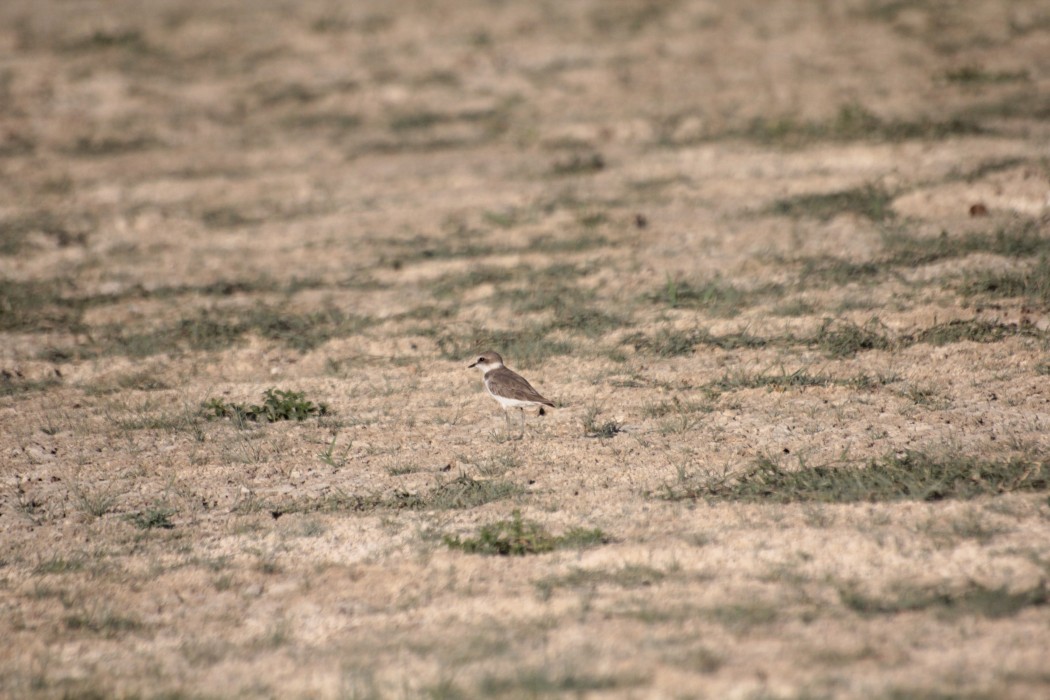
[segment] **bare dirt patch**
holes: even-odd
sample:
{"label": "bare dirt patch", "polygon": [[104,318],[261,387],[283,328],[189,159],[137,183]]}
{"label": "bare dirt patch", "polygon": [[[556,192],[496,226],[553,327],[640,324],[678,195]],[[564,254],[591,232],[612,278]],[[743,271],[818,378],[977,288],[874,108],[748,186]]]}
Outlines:
{"label": "bare dirt patch", "polygon": [[[1050,622],[1050,99],[1050,15],[1042,3],[844,2],[295,3],[115,2],[98,4],[12,1],[0,5],[0,625],[0,691],[15,697],[1033,697],[1047,693]],[[478,350],[495,349],[558,405],[515,442],[467,362]]]}

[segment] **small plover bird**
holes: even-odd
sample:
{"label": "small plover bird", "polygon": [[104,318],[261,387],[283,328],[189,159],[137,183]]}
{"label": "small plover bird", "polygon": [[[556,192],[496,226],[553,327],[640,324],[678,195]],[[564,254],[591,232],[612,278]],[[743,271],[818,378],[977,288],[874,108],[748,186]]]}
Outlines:
{"label": "small plover bird", "polygon": [[492,350],[479,355],[469,368],[475,367],[482,371],[485,388],[504,410],[509,430],[509,409],[518,408],[521,414],[521,428],[519,439],[524,436],[525,421],[524,412],[525,407],[538,406],[542,415],[544,406],[554,408],[554,403],[540,395],[523,377],[506,367],[501,356]]}

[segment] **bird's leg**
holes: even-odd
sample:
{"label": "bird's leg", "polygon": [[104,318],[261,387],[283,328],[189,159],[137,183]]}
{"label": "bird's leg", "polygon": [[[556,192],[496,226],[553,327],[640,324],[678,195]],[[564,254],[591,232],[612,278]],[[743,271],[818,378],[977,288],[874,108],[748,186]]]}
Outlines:
{"label": "bird's leg", "polygon": [[519,439],[524,438],[525,426],[525,422],[524,409],[519,407],[520,416],[521,418]]}
{"label": "bird's leg", "polygon": [[506,425],[506,432],[508,436],[510,433],[510,420],[509,415],[510,415],[508,410],[504,410],[505,419]]}

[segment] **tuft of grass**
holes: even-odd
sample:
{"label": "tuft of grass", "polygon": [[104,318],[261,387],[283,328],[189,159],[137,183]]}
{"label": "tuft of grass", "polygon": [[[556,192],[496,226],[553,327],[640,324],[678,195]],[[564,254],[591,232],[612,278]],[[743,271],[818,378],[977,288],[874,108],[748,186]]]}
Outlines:
{"label": "tuft of grass", "polygon": [[950,235],[946,230],[937,236],[914,236],[901,231],[891,231],[883,234],[883,245],[888,254],[882,263],[893,266],[914,267],[946,259],[957,258],[980,252],[1010,257],[1023,257],[1050,253],[1050,238],[1043,234],[1038,222],[1031,219],[1024,219],[988,232],[973,232],[962,235]]}
{"label": "tuft of grass", "polygon": [[58,574],[73,573],[81,571],[85,568],[86,560],[85,555],[80,555],[70,558],[55,555],[48,559],[39,561],[32,569],[34,574]]}
{"label": "tuft of grass", "polygon": [[83,329],[82,318],[85,304],[64,295],[65,285],[61,280],[34,281],[19,281],[7,279],[0,279],[0,331],[31,332],[58,330],[64,330],[75,333]]}
{"label": "tuft of grass", "polygon": [[141,530],[162,529],[173,529],[175,526],[171,519],[178,512],[170,507],[159,505],[153,505],[145,510],[130,514],[124,518]]}
{"label": "tuft of grass", "polygon": [[45,391],[61,384],[61,380],[56,376],[49,376],[38,379],[26,379],[19,370],[6,370],[0,370],[0,397],[13,396],[36,391]]}
{"label": "tuft of grass", "polygon": [[419,110],[415,111],[406,111],[392,116],[389,123],[389,128],[395,132],[427,129],[450,120],[449,115],[427,110]]}
{"label": "tuft of grass", "polygon": [[1006,337],[1017,335],[1024,331],[1024,327],[1013,324],[1006,324],[990,321],[972,320],[955,320],[930,327],[921,331],[914,336],[914,341],[935,345],[939,345],[967,341],[983,343],[997,342]]}
{"label": "tuft of grass", "polygon": [[1050,461],[1041,462],[1018,458],[999,461],[988,461],[959,455],[933,456],[918,452],[907,452],[858,465],[803,467],[789,471],[772,459],[762,458],[749,469],[735,476],[721,475],[703,478],[669,487],[664,495],[671,500],[704,498],[781,503],[796,502],[874,502],[904,500],[933,501],[945,499],[970,499],[985,495],[1009,492],[1040,492],[1050,490]]}
{"label": "tuft of grass", "polygon": [[570,354],[577,348],[569,342],[549,338],[549,327],[544,324],[528,324],[514,330],[495,330],[477,327],[464,334],[445,333],[435,338],[438,349],[443,359],[460,361],[482,351],[496,348],[507,362],[519,367],[534,367],[553,357]]}
{"label": "tuft of grass", "polygon": [[660,582],[668,575],[664,571],[642,564],[626,564],[618,569],[589,569],[575,568],[566,574],[544,578],[536,582],[537,587],[545,594],[557,587],[582,588],[593,588],[603,585],[610,585],[628,589],[648,587]]}
{"label": "tuft of grass", "polygon": [[582,423],[585,436],[606,439],[613,437],[622,431],[622,425],[614,420],[601,422],[597,419],[601,412],[601,408],[596,404],[592,404],[585,412]]}
{"label": "tuft of grass", "polygon": [[656,355],[662,357],[674,357],[692,354],[697,346],[702,344],[726,350],[761,347],[768,344],[767,339],[754,336],[745,331],[718,336],[712,335],[708,330],[699,328],[686,331],[664,328],[650,336],[640,333],[633,334],[625,338],[623,343],[632,345],[637,351]]}
{"label": "tuft of grass", "polygon": [[[237,344],[244,335],[251,333],[303,352],[310,350],[333,338],[344,337],[358,332],[373,322],[371,318],[347,314],[333,307],[310,313],[290,313],[272,306],[261,304],[249,309],[203,309],[172,324],[145,332],[130,332],[121,326],[102,328],[99,351],[104,354],[120,354],[136,357],[143,357],[182,350],[201,351],[221,350]],[[223,283],[213,288],[209,287],[202,289],[202,293],[229,294],[242,290],[249,291],[254,288]],[[176,289],[153,294],[159,296],[181,293]],[[287,289],[298,288],[294,281]]]}
{"label": "tuft of grass", "polygon": [[474,554],[508,556],[520,556],[543,553],[565,548],[582,548],[606,543],[608,539],[600,529],[573,528],[560,536],[555,536],[550,533],[539,523],[523,519],[519,510],[514,510],[510,520],[502,520],[482,526],[475,538],[462,539],[457,535],[444,537],[445,544],[451,549],[457,549]]}
{"label": "tuft of grass", "polygon": [[552,174],[557,175],[573,175],[594,173],[605,169],[605,162],[604,158],[600,153],[594,152],[595,153],[583,154],[577,153],[554,162],[551,167]]}
{"label": "tuft of grass", "polygon": [[789,373],[784,369],[778,374],[751,373],[743,371],[731,375],[727,373],[717,380],[712,381],[709,386],[718,391],[732,391],[756,388],[765,388],[773,390],[784,390],[789,388],[822,387],[830,386],[839,382],[825,375],[811,375],[804,367],[793,372]]}
{"label": "tuft of grass", "polygon": [[983,272],[972,275],[964,285],[962,291],[968,295],[984,295],[996,297],[1024,297],[1046,308],[1050,307],[1050,255],[1044,253],[1034,267],[1025,271]]}
{"label": "tuft of grass", "polygon": [[722,317],[732,317],[738,315],[743,308],[753,303],[757,297],[769,295],[777,296],[782,293],[782,286],[773,284],[748,292],[724,281],[719,277],[699,283],[678,280],[668,276],[664,288],[648,296],[649,300],[662,300],[671,308],[703,309],[714,315]]}
{"label": "tuft of grass", "polygon": [[977,65],[965,65],[958,68],[948,70],[944,73],[944,77],[948,82],[966,85],[979,85],[1000,84],[1016,82],[1026,82],[1030,80],[1030,76],[1027,70],[1009,71],[989,71]]}
{"label": "tuft of grass", "polygon": [[477,480],[467,475],[461,475],[454,479],[437,485],[426,494],[420,496],[406,495],[405,504],[414,509],[469,509],[491,502],[519,495],[522,491],[521,487],[511,482],[496,479],[490,480]]}
{"label": "tuft of grass", "polygon": [[846,320],[825,319],[820,328],[812,339],[812,343],[832,357],[851,357],[859,352],[871,350],[888,350],[894,345],[885,331],[885,327],[875,316],[862,326]]}
{"label": "tuft of grass", "polygon": [[[619,690],[621,695],[627,688],[641,687],[649,682],[649,677],[638,675],[596,675],[572,669],[559,673],[554,672],[546,667],[533,670],[522,670],[511,676],[486,676],[480,683],[478,697],[505,698],[587,697],[594,695],[606,695],[615,690]],[[466,697],[465,693],[441,696],[452,698]]]}
{"label": "tuft of grass", "polygon": [[775,622],[781,617],[777,607],[769,603],[758,601],[750,601],[745,603],[726,604],[721,606],[704,609],[704,614],[723,626],[737,632],[744,633],[756,627],[766,626]]}
{"label": "tuft of grass", "polygon": [[1010,591],[1007,587],[989,588],[974,581],[961,590],[930,589],[904,585],[900,586],[889,596],[877,597],[865,595],[854,587],[849,586],[839,589],[840,599],[846,607],[865,617],[893,615],[909,612],[931,611],[941,617],[949,619],[972,616],[979,616],[992,619],[1011,618],[1027,608],[1046,606],[1050,601],[1046,580],[1031,588],[1019,591]]}
{"label": "tuft of grass", "polygon": [[76,478],[71,485],[70,490],[79,509],[83,512],[96,518],[101,518],[115,509],[122,493],[117,486],[96,484],[88,486]]}
{"label": "tuft of grass", "polygon": [[755,119],[738,134],[742,137],[781,147],[799,147],[810,143],[834,141],[843,142],[854,141],[897,142],[916,139],[931,140],[986,133],[986,129],[971,119],[960,117],[953,117],[943,120],[924,118],[915,120],[883,119],[859,104],[852,103],[841,106],[835,117],[825,121],[800,121],[790,116]]}
{"label": "tuft of grass", "polygon": [[114,638],[143,629],[145,625],[138,619],[120,613],[107,606],[100,606],[93,608],[82,608],[71,613],[65,617],[64,622],[68,630],[89,632],[108,638]]}
{"label": "tuft of grass", "polygon": [[817,256],[801,259],[802,265],[799,275],[801,287],[812,286],[817,284],[843,286],[868,280],[879,275],[885,268],[881,263],[870,261],[856,262],[831,256]]}
{"label": "tuft of grass", "polygon": [[264,391],[262,404],[256,405],[241,404],[226,402],[219,398],[212,398],[203,404],[203,408],[210,417],[219,418],[229,417],[241,421],[256,421],[274,422],[284,420],[302,421],[309,417],[327,415],[329,411],[327,405],[323,403],[315,404],[305,398],[305,393],[271,388]]}
{"label": "tuft of grass", "polygon": [[854,214],[878,223],[892,219],[895,215],[891,207],[893,196],[881,186],[867,184],[856,188],[826,193],[800,195],[776,201],[770,208],[770,213],[794,217],[806,217],[826,221],[843,214]]}
{"label": "tuft of grass", "polygon": [[106,30],[98,29],[87,35],[71,42],[65,47],[68,51],[87,51],[120,49],[136,53],[144,53],[150,50],[145,38],[140,30],[133,28]]}

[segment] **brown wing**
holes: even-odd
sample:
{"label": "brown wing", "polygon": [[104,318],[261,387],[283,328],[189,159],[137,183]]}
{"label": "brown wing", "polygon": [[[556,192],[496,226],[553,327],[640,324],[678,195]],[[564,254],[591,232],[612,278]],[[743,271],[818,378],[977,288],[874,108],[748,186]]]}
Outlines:
{"label": "brown wing", "polygon": [[533,402],[553,407],[553,403],[538,393],[524,378],[505,367],[501,367],[489,372],[485,377],[486,384],[492,393],[517,400]]}

